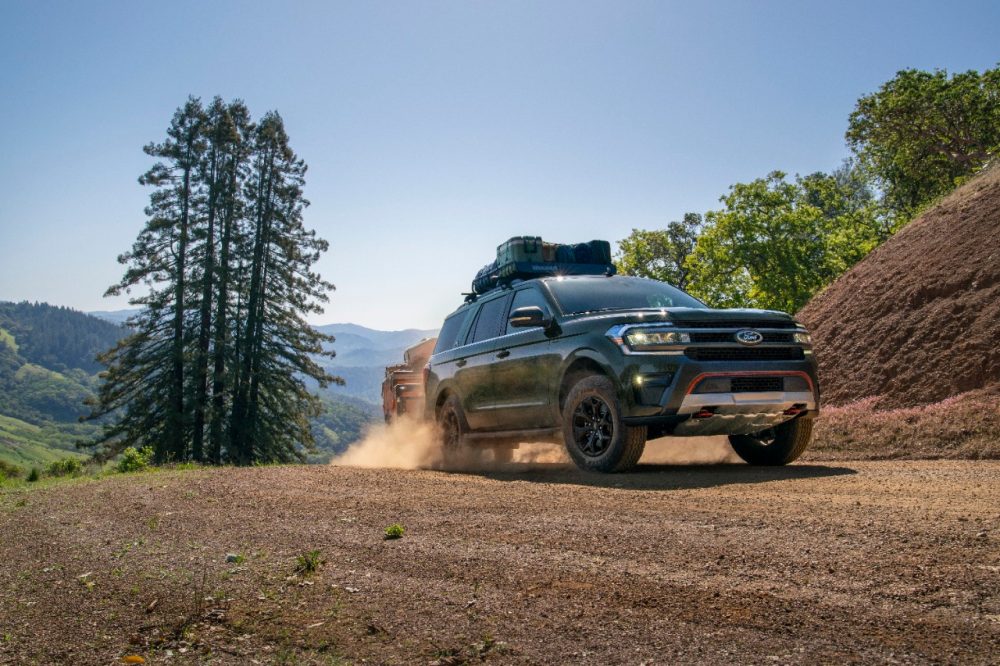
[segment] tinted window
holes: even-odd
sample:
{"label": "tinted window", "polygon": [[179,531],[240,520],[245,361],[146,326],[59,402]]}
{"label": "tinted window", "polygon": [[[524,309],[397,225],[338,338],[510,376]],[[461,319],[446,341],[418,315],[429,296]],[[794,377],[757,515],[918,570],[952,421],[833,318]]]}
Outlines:
{"label": "tinted window", "polygon": [[470,342],[477,342],[499,336],[504,327],[504,320],[507,310],[507,305],[510,301],[510,296],[506,295],[487,302],[483,304],[474,328]]}
{"label": "tinted window", "polygon": [[[550,307],[546,299],[537,289],[531,288],[527,288],[515,292],[511,308],[511,312],[521,307],[536,306],[540,307],[544,313],[550,313]],[[512,327],[508,320],[506,323],[506,333],[511,333],[519,330]],[[528,329],[519,329],[523,331]]]}
{"label": "tinted window", "polygon": [[454,314],[447,318],[444,323],[439,334],[437,342],[434,349],[435,354],[440,352],[449,350],[456,346],[457,338],[462,328],[463,324],[472,310],[472,307],[463,311]]}
{"label": "tinted window", "polygon": [[569,314],[593,311],[677,307],[706,308],[704,304],[671,285],[653,280],[628,277],[611,277],[613,278],[582,279],[570,278],[546,281],[548,285],[564,313]]}

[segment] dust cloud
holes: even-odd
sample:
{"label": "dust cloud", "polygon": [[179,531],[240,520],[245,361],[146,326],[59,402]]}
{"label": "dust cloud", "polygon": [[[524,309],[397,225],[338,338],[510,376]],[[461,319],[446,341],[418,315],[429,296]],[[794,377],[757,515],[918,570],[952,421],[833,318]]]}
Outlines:
{"label": "dust cloud", "polygon": [[[389,424],[378,424],[371,427],[362,440],[350,446],[348,450],[331,461],[332,465],[368,468],[410,469],[445,469],[445,462],[442,456],[438,430],[434,423],[404,416]],[[709,464],[731,463],[740,461],[725,437],[686,437],[682,438],[660,438],[648,442],[640,463],[658,465]],[[545,467],[571,465],[570,459],[563,446],[551,443],[524,443],[512,453],[510,462],[496,460],[493,452],[488,449],[470,449],[459,460],[449,460],[446,468],[458,470],[492,470],[526,471],[539,466]]]}
{"label": "dust cloud", "polygon": [[332,465],[368,468],[418,469],[440,468],[442,461],[437,429],[434,423],[404,416],[388,424],[378,424],[371,427],[362,440],[352,445],[342,454],[331,461]]}
{"label": "dust cloud", "polygon": [[350,446],[346,452],[331,461],[331,465],[370,468],[408,469],[491,470],[505,469],[526,470],[532,465],[570,465],[570,460],[563,447],[550,443],[537,443],[521,444],[519,448],[513,451],[510,462],[496,460],[496,454],[488,447],[466,449],[460,457],[448,459],[446,466],[442,453],[438,429],[434,423],[404,416],[388,424],[378,424],[371,427],[360,441]]}
{"label": "dust cloud", "polygon": [[731,447],[727,436],[712,436],[708,437],[667,437],[651,440],[647,443],[639,464],[672,465],[719,464],[743,462]]}

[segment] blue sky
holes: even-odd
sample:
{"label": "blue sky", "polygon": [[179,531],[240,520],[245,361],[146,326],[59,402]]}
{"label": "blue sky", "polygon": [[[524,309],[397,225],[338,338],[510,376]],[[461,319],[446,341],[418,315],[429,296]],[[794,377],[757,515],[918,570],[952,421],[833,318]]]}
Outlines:
{"label": "blue sky", "polygon": [[160,140],[174,110],[188,95],[245,99],[256,118],[272,108],[283,114],[294,148],[309,164],[307,222],[332,244],[318,269],[338,287],[319,323],[350,321],[384,329],[438,326],[501,240],[525,233],[560,242],[624,238],[632,228],[658,228],[688,212],[712,209],[730,185],[779,169],[795,174],[835,168],[847,154],[842,135],[855,101],[904,68],[987,69],[1000,63],[1000,2],[354,2],[44,2],[4,0],[0,13],[0,300],[41,300],[88,310],[127,307],[123,299],[102,299],[103,290],[122,273],[114,258],[128,248],[142,224],[147,193],[135,180],[150,165],[141,145]]}

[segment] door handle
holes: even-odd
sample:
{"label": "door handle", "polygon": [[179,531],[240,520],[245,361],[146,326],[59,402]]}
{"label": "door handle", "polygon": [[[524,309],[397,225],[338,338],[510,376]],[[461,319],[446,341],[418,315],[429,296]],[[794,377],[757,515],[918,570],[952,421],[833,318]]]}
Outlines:
{"label": "door handle", "polygon": [[463,367],[467,364],[467,360],[465,359],[459,359],[455,364],[459,367]]}
{"label": "door handle", "polygon": [[509,356],[511,352],[508,350],[501,350],[496,354],[496,358],[501,358],[499,359],[505,358]]}

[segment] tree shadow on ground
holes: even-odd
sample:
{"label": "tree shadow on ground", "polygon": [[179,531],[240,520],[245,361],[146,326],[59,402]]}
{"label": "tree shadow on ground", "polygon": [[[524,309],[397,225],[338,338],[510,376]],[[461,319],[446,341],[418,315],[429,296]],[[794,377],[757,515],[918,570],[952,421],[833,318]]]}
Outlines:
{"label": "tree shadow on ground", "polygon": [[855,469],[843,466],[803,464],[780,467],[756,467],[743,464],[687,465],[640,464],[631,472],[620,474],[602,474],[585,472],[565,463],[512,463],[499,469],[485,470],[455,470],[456,473],[471,474],[503,482],[523,482],[563,484],[632,490],[679,490],[716,487],[738,484],[750,484],[852,475],[858,474]]}

